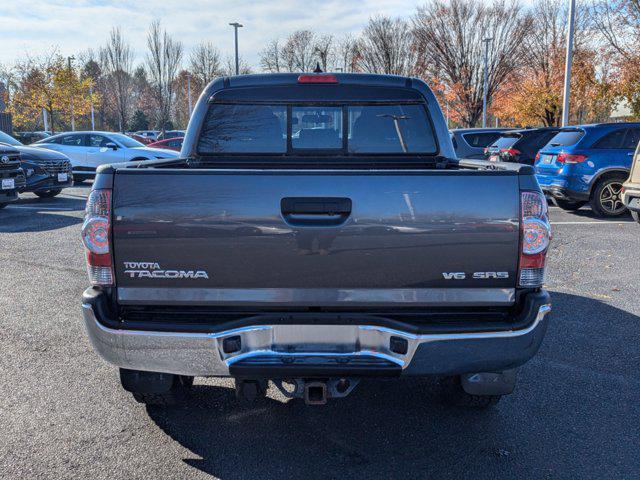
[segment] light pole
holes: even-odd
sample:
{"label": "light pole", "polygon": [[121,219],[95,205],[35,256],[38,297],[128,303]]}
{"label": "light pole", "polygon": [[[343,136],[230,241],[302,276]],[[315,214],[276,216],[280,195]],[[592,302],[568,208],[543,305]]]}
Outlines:
{"label": "light pole", "polygon": [[570,94],[571,73],[572,69],[573,50],[575,23],[575,0],[569,0],[569,21],[567,37],[567,46],[565,70],[564,92],[563,99],[562,127],[566,127],[569,122]]}
{"label": "light pole", "polygon": [[446,114],[446,123],[448,129],[450,124],[449,119],[449,106],[448,89],[449,91],[448,85],[445,85],[444,96],[445,96]]}
{"label": "light pole", "polygon": [[232,22],[234,23],[229,23],[229,25],[234,27],[235,41],[235,71],[236,75],[239,75],[239,63],[238,42],[238,28],[242,28],[244,26],[243,25],[237,22]]}
{"label": "light pole", "polygon": [[[75,131],[74,104],[73,95],[74,95],[73,88],[70,88],[70,99],[71,127],[72,131]],[[71,75],[72,71],[71,62],[76,58],[72,56],[68,56],[70,57],[67,57],[68,63],[69,78],[71,82]]]}
{"label": "light pole", "polygon": [[489,44],[494,38],[485,38],[481,41],[485,44],[484,63],[484,71],[483,94],[483,114],[482,127],[485,128],[487,127],[487,108],[488,86],[488,56]]}

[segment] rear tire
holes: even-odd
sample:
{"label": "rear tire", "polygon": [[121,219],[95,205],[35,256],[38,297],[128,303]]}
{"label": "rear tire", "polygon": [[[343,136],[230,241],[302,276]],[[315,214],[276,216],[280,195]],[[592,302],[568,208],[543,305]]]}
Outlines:
{"label": "rear tire", "polygon": [[190,376],[167,374],[157,374],[150,372],[141,372],[124,369],[120,369],[120,377],[123,388],[131,393],[134,399],[139,403],[158,406],[174,406],[185,402],[188,398],[188,394],[193,385],[194,377]]}
{"label": "rear tire", "polygon": [[439,382],[443,401],[447,404],[458,407],[481,409],[485,409],[495,405],[500,401],[503,395],[473,395],[464,391],[461,383],[460,376],[443,377]]}
{"label": "rear tire", "polygon": [[34,192],[38,197],[43,198],[52,198],[58,195],[62,192],[62,189],[53,189],[49,190],[36,192]]}
{"label": "rear tire", "polygon": [[580,201],[574,202],[566,200],[554,198],[554,201],[557,206],[563,210],[568,211],[575,211],[579,210],[582,206],[586,205],[587,201]]}
{"label": "rear tire", "polygon": [[606,218],[618,217],[625,214],[628,211],[622,201],[621,189],[622,185],[626,178],[622,176],[611,176],[599,181],[595,187],[590,202],[591,207],[596,216]]}

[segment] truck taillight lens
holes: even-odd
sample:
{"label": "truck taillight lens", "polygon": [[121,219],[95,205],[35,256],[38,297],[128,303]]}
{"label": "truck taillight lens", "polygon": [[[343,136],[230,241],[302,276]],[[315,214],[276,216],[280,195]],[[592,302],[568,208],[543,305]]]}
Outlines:
{"label": "truck taillight lens", "polygon": [[519,268],[519,287],[539,287],[543,285],[545,273],[546,255],[551,240],[551,231],[549,222],[546,198],[540,192],[522,192],[521,197],[521,250]]}
{"label": "truck taillight lens", "polygon": [[86,204],[85,218],[82,228],[82,239],[87,251],[87,265],[89,278],[92,285],[112,286],[114,282],[113,265],[110,246],[111,189],[97,189],[91,191]]}

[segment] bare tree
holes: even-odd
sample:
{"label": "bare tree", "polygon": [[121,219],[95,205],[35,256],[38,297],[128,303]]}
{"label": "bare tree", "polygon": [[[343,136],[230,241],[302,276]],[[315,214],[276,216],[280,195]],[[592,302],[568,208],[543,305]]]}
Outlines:
{"label": "bare tree", "polygon": [[637,57],[637,47],[640,42],[640,0],[597,0],[593,5],[592,13],[591,17],[595,26],[606,42],[611,48],[625,59],[630,59],[635,60]]}
{"label": "bare tree", "polygon": [[314,46],[314,52],[317,62],[324,72],[332,70],[335,59],[335,50],[334,39],[332,35],[322,35],[324,36],[317,37]]}
{"label": "bare tree", "polygon": [[119,126],[121,132],[126,129],[128,119],[131,112],[132,96],[132,70],[133,54],[129,44],[123,37],[119,27],[116,27],[111,30],[107,44],[100,49],[100,59],[110,93],[112,93],[115,100]]}
{"label": "bare tree", "polygon": [[[107,77],[104,73],[99,56],[92,48],[78,54],[78,61],[81,66],[81,78],[85,79],[90,78],[93,84],[93,93],[98,95],[102,98],[111,98],[110,90],[107,84],[109,83]],[[95,118],[98,129],[104,130],[107,117],[107,109],[115,114],[113,117],[115,120],[114,126],[109,128],[117,129],[121,122],[117,110],[117,105],[114,106],[112,102],[100,102],[94,106],[95,110]]]}
{"label": "bare tree", "polygon": [[593,6],[592,13],[593,24],[604,41],[604,52],[610,63],[614,65],[616,71],[618,95],[624,98],[630,107],[635,117],[640,117],[640,52],[638,48],[640,41],[640,0],[596,0]]}
{"label": "bare tree", "polygon": [[281,71],[282,67],[281,51],[278,39],[274,39],[268,43],[265,49],[260,52],[260,65],[263,70],[272,73],[277,73]]}
{"label": "bare tree", "polygon": [[0,64],[0,112],[4,111],[4,108],[10,103],[11,91],[15,88],[16,84],[16,75],[14,69],[5,65]]}
{"label": "bare tree", "polygon": [[329,35],[319,36],[309,30],[299,30],[290,34],[281,46],[279,39],[272,40],[260,54],[260,65],[263,70],[270,72],[306,72],[314,70],[317,64],[325,71],[332,70],[337,56],[336,46],[333,36]]}
{"label": "bare tree", "polygon": [[190,65],[191,73],[199,83],[202,89],[214,79],[221,75],[222,69],[220,51],[210,42],[201,42],[192,52],[190,58]]}
{"label": "bare tree", "polygon": [[410,75],[414,72],[416,61],[416,53],[413,47],[411,30],[407,22],[401,19],[393,19],[384,16],[372,17],[362,33],[358,42],[358,50],[357,65],[359,69],[366,72],[402,75]]}
{"label": "bare tree", "polygon": [[[568,22],[568,10],[564,1],[558,0],[539,0],[534,6],[532,12],[536,22],[536,28],[531,31],[524,40],[521,63],[524,68],[518,73],[537,83],[536,87],[541,91],[546,91],[544,109],[539,112],[542,123],[548,126],[560,125],[562,110],[562,93],[561,86],[563,81],[566,43],[566,30]],[[587,37],[585,33],[588,27],[588,17],[584,7],[579,6],[576,18],[574,41],[574,65],[577,70],[585,60],[584,56]]]}
{"label": "bare tree", "polygon": [[[225,66],[222,71],[222,74],[226,76],[235,76],[235,57],[227,56],[225,63]],[[252,74],[253,72],[252,68],[246,60],[240,56],[239,59],[239,74],[241,75]]]}
{"label": "bare tree", "polygon": [[182,43],[173,39],[166,31],[161,29],[160,20],[156,20],[151,23],[147,37],[147,45],[149,50],[147,54],[146,61],[150,85],[156,105],[156,119],[159,127],[163,132],[171,117],[171,112],[174,95],[174,87],[177,74],[183,55],[183,48]]}
{"label": "bare tree", "polygon": [[338,41],[336,49],[336,67],[341,69],[344,72],[352,72],[357,71],[357,65],[359,52],[358,51],[358,42],[352,35],[347,35]]}
{"label": "bare tree", "polygon": [[499,0],[489,5],[469,0],[429,0],[427,4],[420,8],[413,20],[415,43],[421,63],[419,68],[423,74],[437,76],[456,94],[458,106],[463,112],[464,123],[473,127],[482,115],[484,38],[493,38],[487,62],[489,74],[487,92],[490,99],[510,74],[520,66],[524,59],[523,50],[525,40],[532,30],[533,22],[531,15],[524,12],[516,0]]}
{"label": "bare tree", "polygon": [[282,48],[281,55],[287,70],[291,72],[296,71],[304,72],[311,71],[315,68],[317,59],[315,50],[316,44],[316,38],[314,33],[309,30],[299,30],[290,34]]}

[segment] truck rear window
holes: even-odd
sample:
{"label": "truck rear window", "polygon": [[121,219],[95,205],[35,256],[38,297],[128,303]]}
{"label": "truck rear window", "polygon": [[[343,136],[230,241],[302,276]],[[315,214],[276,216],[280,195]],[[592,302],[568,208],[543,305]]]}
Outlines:
{"label": "truck rear window", "polygon": [[267,105],[229,104],[213,103],[210,107],[204,122],[198,144],[198,154],[205,156],[248,153],[271,154],[369,154],[418,154],[435,155],[438,150],[435,134],[428,114],[423,104],[345,105]]}
{"label": "truck rear window", "polygon": [[287,149],[287,111],[286,106],[252,105],[232,105],[214,104],[209,110],[200,135],[197,151],[201,154],[230,153],[285,153]]}

